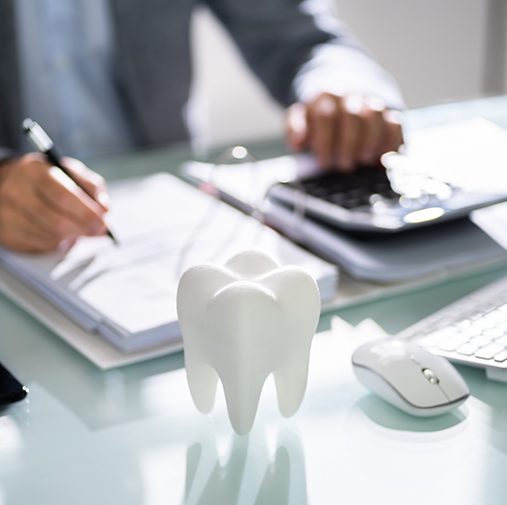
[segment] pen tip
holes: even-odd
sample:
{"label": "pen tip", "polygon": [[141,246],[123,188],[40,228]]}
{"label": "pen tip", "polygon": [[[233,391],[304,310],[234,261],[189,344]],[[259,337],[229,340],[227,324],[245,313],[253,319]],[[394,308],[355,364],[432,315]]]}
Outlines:
{"label": "pen tip", "polygon": [[119,242],[118,241],[110,231],[111,230],[107,230],[107,234],[111,239],[115,245],[119,245]]}

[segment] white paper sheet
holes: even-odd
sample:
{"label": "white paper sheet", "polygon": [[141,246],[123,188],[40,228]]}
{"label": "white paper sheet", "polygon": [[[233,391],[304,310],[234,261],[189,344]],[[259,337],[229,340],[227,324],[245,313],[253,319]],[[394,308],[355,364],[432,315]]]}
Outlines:
{"label": "white paper sheet", "polygon": [[[158,174],[150,177],[113,184],[110,190],[112,210],[107,217],[108,225],[120,243],[116,246],[106,237],[93,238],[83,237],[69,250],[42,255],[26,255],[0,250],[0,255],[5,267],[29,284],[35,286],[75,320],[104,335],[126,351],[159,344],[172,338],[179,338],[176,309],[176,291],[179,279],[186,269],[197,262],[209,261],[222,264],[235,254],[245,249],[256,247],[266,250],[282,264],[297,264],[307,268],[320,284],[324,301],[334,296],[337,280],[336,267],[303,250],[264,225],[169,174]],[[83,313],[93,322],[83,322]]]}

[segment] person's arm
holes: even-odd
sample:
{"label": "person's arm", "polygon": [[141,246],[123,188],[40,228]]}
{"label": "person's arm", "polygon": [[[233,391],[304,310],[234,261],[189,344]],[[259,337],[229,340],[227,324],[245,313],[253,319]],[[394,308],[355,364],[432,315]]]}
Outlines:
{"label": "person's arm", "polygon": [[12,152],[0,164],[0,244],[21,252],[44,252],[54,250],[65,241],[72,242],[80,235],[103,235],[106,229],[103,217],[108,208],[106,187],[103,178],[75,159],[65,158],[65,165],[74,175],[86,192],[78,186],[60,170],[51,166],[42,154],[33,153],[20,157],[13,157]]}
{"label": "person's arm", "polygon": [[403,109],[404,103],[395,81],[375,61],[368,52],[357,40],[350,29],[333,16],[332,3],[324,0],[208,0],[208,4],[230,32],[251,68],[267,87],[275,99],[285,106],[297,105],[288,109],[287,120],[287,137],[289,145],[297,149],[312,148],[324,167],[337,167],[349,171],[356,163],[376,161],[380,153],[397,148],[403,140],[399,116],[395,111]]}

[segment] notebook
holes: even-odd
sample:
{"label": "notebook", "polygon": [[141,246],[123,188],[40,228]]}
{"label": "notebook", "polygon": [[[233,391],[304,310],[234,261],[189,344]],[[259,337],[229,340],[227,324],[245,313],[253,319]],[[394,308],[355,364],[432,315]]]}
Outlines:
{"label": "notebook", "polygon": [[38,255],[26,255],[0,248],[0,264],[2,268],[36,292],[88,333],[98,335],[125,353],[181,342],[176,310],[176,292],[179,279],[187,268],[199,262],[207,261],[223,264],[233,255],[243,250],[254,247],[260,248],[271,254],[283,265],[295,264],[304,267],[317,281],[323,302],[332,298],[336,291],[338,272],[337,267],[308,252],[259,222],[211,196],[203,193],[188,184],[169,174],[159,174],[148,177],[111,184],[110,191],[112,211],[107,215],[107,225],[120,243],[116,247],[108,237],[80,238],[70,250]]}

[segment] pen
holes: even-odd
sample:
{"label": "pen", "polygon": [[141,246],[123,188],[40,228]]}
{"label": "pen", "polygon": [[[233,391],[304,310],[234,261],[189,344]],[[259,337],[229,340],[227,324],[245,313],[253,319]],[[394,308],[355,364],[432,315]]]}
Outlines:
{"label": "pen", "polygon": [[[86,192],[79,184],[69,170],[64,167],[60,161],[60,157],[55,150],[53,141],[51,139],[39,124],[29,118],[28,118],[23,121],[22,126],[23,130],[35,148],[41,153],[45,155],[50,163],[61,170],[82,189]],[[112,233],[107,228],[107,234],[115,244],[119,244]]]}

